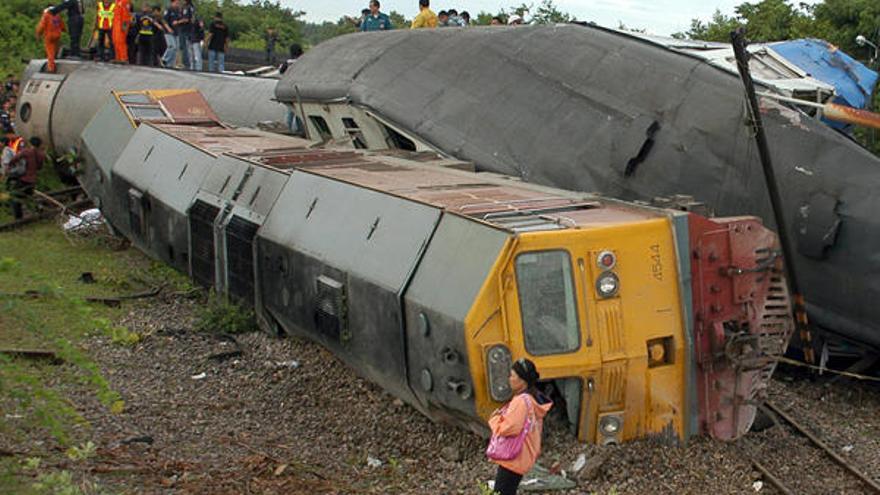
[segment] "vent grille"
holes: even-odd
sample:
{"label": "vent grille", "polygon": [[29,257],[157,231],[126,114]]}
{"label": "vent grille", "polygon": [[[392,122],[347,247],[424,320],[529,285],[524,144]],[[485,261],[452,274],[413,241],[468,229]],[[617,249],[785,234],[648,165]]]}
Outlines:
{"label": "vent grille", "polygon": [[347,334],[347,308],[344,284],[326,276],[319,276],[316,282],[315,321],[317,329],[322,333],[331,338],[338,341],[343,339]]}
{"label": "vent grille", "polygon": [[255,297],[254,282],[253,241],[259,228],[257,224],[243,219],[237,216],[233,216],[226,228],[227,270],[229,282],[229,294],[243,302],[252,305]]}
{"label": "vent grille", "polygon": [[598,318],[600,342],[602,354],[604,360],[613,359],[620,357],[624,357],[625,345],[623,319],[618,301],[614,300],[600,306]]}
{"label": "vent grille", "polygon": [[216,207],[202,201],[197,200],[191,208],[189,215],[189,222],[191,245],[190,249],[191,255],[191,269],[193,280],[205,287],[213,287],[215,282],[215,255],[214,222],[220,210]]}
{"label": "vent grille", "polygon": [[601,410],[605,411],[622,409],[624,405],[626,386],[626,361],[615,363],[605,363],[601,371],[600,406]]}

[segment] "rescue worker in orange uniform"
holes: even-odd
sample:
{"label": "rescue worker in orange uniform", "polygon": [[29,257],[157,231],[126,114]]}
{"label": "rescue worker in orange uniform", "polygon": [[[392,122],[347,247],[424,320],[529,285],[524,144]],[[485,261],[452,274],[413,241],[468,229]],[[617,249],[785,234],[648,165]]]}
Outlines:
{"label": "rescue worker in orange uniform", "polygon": [[107,46],[112,37],[112,32],[114,16],[114,12],[116,9],[116,4],[114,0],[98,0],[96,4],[97,8],[96,28],[97,34],[97,59],[105,62],[109,60],[110,55],[106,52]]}
{"label": "rescue worker in orange uniform", "polygon": [[43,14],[39,23],[36,28],[36,35],[38,39],[42,36],[48,61],[47,68],[49,73],[56,73],[56,68],[55,58],[58,51],[62,33],[66,31],[66,26],[62,19],[59,15],[51,13],[48,9]]}
{"label": "rescue worker in orange uniform", "polygon": [[127,38],[132,18],[130,0],[116,0],[113,12],[112,30],[113,36],[113,43],[116,55],[115,60],[118,62],[129,63]]}

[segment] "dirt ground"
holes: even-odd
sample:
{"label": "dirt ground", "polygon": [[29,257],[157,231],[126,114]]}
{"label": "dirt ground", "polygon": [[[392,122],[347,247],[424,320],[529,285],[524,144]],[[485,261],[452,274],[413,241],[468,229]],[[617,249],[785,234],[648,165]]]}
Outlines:
{"label": "dirt ground", "polygon": [[[279,339],[255,332],[230,338],[193,330],[193,311],[199,300],[176,296],[129,303],[119,323],[144,337],[134,346],[117,345],[104,336],[85,340],[87,350],[126,405],[123,412],[112,415],[82,388],[60,384],[69,396],[75,396],[81,413],[88,421],[96,454],[78,463],[66,458],[43,431],[29,432],[26,444],[6,445],[0,436],[0,448],[16,452],[19,457],[45,456],[47,466],[69,470],[79,479],[93,479],[108,493],[216,494],[423,493],[480,493],[479,484],[493,478],[494,468],[483,458],[484,441],[467,432],[430,422],[413,409],[358,376],[317,345],[295,338]],[[698,438],[685,447],[667,447],[647,439],[622,446],[601,447],[578,445],[560,426],[550,424],[541,463],[566,469],[583,452],[591,461],[572,493],[776,493],[753,467],[748,455],[758,459],[799,494],[867,493],[866,488],[785,425],[772,427],[730,444]],[[875,479],[880,479],[880,392],[873,388],[845,381],[830,385],[782,376],[773,383],[770,399],[810,427],[841,454]]]}

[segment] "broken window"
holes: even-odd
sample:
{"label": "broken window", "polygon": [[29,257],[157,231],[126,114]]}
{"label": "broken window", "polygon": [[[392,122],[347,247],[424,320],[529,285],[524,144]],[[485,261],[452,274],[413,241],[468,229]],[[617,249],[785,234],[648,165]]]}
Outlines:
{"label": "broken window", "polygon": [[353,118],[342,118],[342,122],[346,133],[351,137],[353,145],[356,149],[368,149],[366,141],[361,130]]}

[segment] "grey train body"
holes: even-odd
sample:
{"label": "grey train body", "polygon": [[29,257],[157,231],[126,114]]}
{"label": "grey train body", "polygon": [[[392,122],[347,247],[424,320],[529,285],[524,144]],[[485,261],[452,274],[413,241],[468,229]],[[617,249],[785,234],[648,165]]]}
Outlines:
{"label": "grey train body", "polygon": [[[88,62],[58,61],[58,74],[41,73],[45,60],[34,60],[27,67],[23,76],[16,120],[17,131],[25,137],[38,136],[52,147],[63,152],[76,148],[82,131],[108,98],[111,90],[173,89],[199,89],[220,118],[233,125],[254,126],[263,121],[284,122],[286,117],[285,107],[272,100],[276,80],[129,66],[120,66]],[[117,145],[124,146],[124,141]]]}

